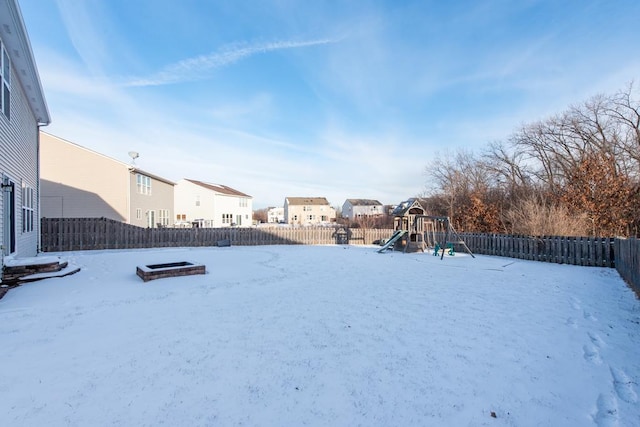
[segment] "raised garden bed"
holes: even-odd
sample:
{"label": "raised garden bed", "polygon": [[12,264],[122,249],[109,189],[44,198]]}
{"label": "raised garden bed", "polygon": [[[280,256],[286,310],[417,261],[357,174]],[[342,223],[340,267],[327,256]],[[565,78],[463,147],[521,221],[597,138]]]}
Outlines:
{"label": "raised garden bed", "polygon": [[141,266],[137,266],[136,273],[144,282],[157,279],[171,277],[177,277],[190,275],[205,274],[205,265],[183,261],[179,262],[156,264]]}

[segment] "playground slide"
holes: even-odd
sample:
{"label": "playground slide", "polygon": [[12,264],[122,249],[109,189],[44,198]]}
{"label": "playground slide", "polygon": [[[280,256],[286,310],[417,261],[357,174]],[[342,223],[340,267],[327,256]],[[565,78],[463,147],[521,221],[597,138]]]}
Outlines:
{"label": "playground slide", "polygon": [[383,253],[385,251],[390,247],[407,232],[404,230],[398,230],[394,232],[394,233],[391,237],[378,251],[379,253]]}

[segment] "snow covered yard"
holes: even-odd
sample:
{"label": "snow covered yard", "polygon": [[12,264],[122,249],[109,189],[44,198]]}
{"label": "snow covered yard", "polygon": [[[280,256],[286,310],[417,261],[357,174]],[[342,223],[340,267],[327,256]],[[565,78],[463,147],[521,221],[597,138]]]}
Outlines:
{"label": "snow covered yard", "polygon": [[[0,301],[0,355],[5,363],[0,374],[0,424],[10,426],[116,425],[225,426],[446,426],[640,426],[640,303],[613,269],[576,267],[494,257],[459,254],[442,260],[429,254],[377,253],[370,247],[288,246],[77,252],[59,254],[83,268],[78,275],[32,283],[12,290]],[[207,274],[142,282],[135,274],[136,265],[189,261],[207,265]]]}

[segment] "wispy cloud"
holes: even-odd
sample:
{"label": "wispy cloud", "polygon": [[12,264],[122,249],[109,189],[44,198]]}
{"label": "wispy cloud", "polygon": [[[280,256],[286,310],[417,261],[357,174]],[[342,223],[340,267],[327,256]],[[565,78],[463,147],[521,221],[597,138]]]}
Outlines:
{"label": "wispy cloud", "polygon": [[186,59],[167,66],[160,71],[148,77],[130,79],[124,86],[157,86],[197,80],[207,77],[211,71],[237,62],[245,58],[258,54],[279,50],[292,49],[336,43],[339,39],[324,38],[320,39],[301,41],[278,41],[251,45],[241,44],[233,44],[225,47],[216,52],[209,54]]}

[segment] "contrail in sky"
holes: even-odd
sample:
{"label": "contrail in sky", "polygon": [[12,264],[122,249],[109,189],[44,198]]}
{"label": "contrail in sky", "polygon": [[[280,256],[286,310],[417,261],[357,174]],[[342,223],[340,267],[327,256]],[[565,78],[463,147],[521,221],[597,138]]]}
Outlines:
{"label": "contrail in sky", "polygon": [[234,44],[226,47],[217,52],[186,59],[167,66],[160,71],[148,77],[133,79],[127,82],[125,86],[157,86],[201,79],[206,72],[232,64],[252,55],[278,50],[290,49],[328,44],[337,42],[337,39],[317,39],[304,41],[280,41],[251,45]]}

